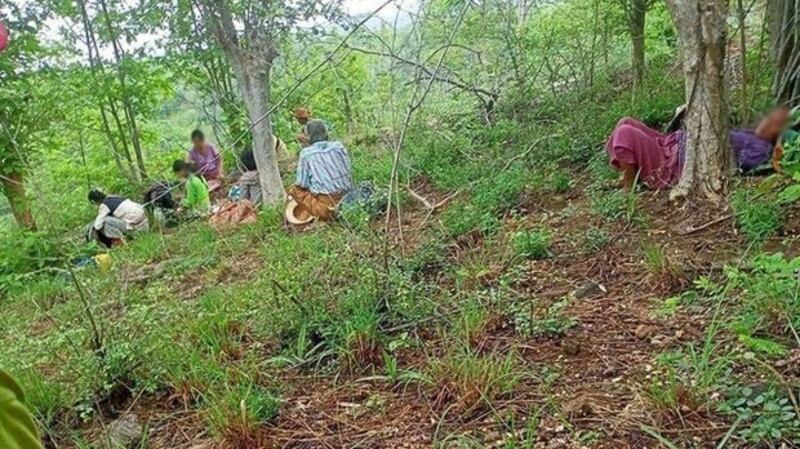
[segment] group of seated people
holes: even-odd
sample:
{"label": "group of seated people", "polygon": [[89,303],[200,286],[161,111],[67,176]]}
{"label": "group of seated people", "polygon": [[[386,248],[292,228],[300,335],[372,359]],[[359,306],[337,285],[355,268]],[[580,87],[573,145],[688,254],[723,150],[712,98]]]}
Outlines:
{"label": "group of seated people", "polygon": [[[175,187],[162,183],[158,184],[159,189],[148,191],[144,205],[120,196],[106,194],[98,189],[90,191],[88,197],[90,202],[98,207],[98,214],[87,232],[87,238],[98,242],[109,248],[122,243],[126,238],[138,232],[148,230],[150,226],[146,206],[157,204],[163,208],[173,209],[183,219],[193,219],[208,216],[212,211],[212,193],[220,189],[225,182],[222,156],[214,146],[207,143],[202,131],[196,130],[191,133],[192,145],[185,159],[176,160],[171,168],[179,181],[178,186],[183,193],[183,200],[175,205],[170,201],[165,205],[164,198],[170,198]],[[288,191],[287,202],[287,221],[294,225],[305,225],[315,220],[328,221],[334,218],[336,207],[345,195],[353,189],[352,169],[348,153],[342,143],[330,138],[330,126],[324,120],[313,120],[308,109],[301,108],[294,115],[303,127],[296,138],[303,148],[297,161],[296,182]],[[247,201],[257,206],[262,202],[262,189],[253,150],[248,148],[238,158],[239,171],[235,199],[239,201]],[[286,147],[281,139],[274,136],[276,155],[286,155]]]}
{"label": "group of seated people", "polygon": [[[676,185],[682,174],[686,153],[686,135],[683,129],[665,133],[656,130],[633,118],[623,118],[617,125],[605,146],[613,167],[622,172],[622,187],[626,190],[632,189],[637,180],[649,189],[666,189]],[[739,170],[744,173],[751,172],[762,167],[780,170],[780,160],[784,153],[783,146],[787,139],[795,135],[800,122],[800,108],[791,109],[783,106],[773,110],[763,118],[755,129],[733,129],[729,132],[731,149],[735,154]],[[685,112],[685,108],[678,110]]]}
{"label": "group of seated people", "polygon": [[[296,138],[303,148],[297,162],[295,184],[288,190],[286,218],[290,224],[303,225],[316,220],[328,221],[334,218],[336,207],[354,187],[349,155],[343,144],[330,138],[330,126],[325,121],[312,119],[307,109],[299,109],[294,116],[303,127]],[[637,180],[650,189],[664,189],[674,186],[680,178],[685,160],[686,136],[682,128],[665,134],[631,118],[624,118],[617,125],[606,145],[611,165],[623,173],[622,184],[625,189],[632,189]],[[180,180],[185,194],[177,210],[185,217],[194,218],[207,216],[211,210],[211,194],[224,184],[222,157],[213,145],[208,144],[200,129],[191,133],[192,145],[186,158],[174,162],[173,171]],[[734,129],[730,131],[730,143],[742,172],[749,172],[766,165],[779,169],[779,161],[783,153],[782,143],[789,135],[796,136],[800,121],[800,108],[780,107],[767,114],[754,130]],[[89,200],[99,207],[98,214],[89,231],[95,239],[109,247],[124,241],[126,235],[148,229],[149,223],[144,206],[128,199],[94,190],[89,193]],[[262,198],[262,190],[253,150],[246,150],[239,157],[240,174],[236,188],[236,198],[260,205]],[[286,145],[275,136],[275,154],[286,155]]]}

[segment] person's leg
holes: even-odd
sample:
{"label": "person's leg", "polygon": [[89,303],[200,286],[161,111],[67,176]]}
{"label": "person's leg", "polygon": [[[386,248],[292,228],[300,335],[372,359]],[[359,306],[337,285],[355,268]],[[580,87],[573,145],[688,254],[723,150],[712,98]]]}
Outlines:
{"label": "person's leg", "polygon": [[294,185],[290,190],[289,193],[297,202],[302,208],[312,215],[320,220],[327,221],[333,219],[333,210],[335,207],[337,199],[329,195],[316,195],[307,190]]}
{"label": "person's leg", "polygon": [[107,248],[111,248],[114,244],[114,239],[111,238],[106,236],[101,230],[96,233],[97,239],[99,242]]}
{"label": "person's leg", "polygon": [[621,185],[624,191],[628,192],[632,190],[637,179],[638,173],[638,168],[634,165],[628,164],[620,161],[619,166],[620,170],[622,173],[622,178]]}

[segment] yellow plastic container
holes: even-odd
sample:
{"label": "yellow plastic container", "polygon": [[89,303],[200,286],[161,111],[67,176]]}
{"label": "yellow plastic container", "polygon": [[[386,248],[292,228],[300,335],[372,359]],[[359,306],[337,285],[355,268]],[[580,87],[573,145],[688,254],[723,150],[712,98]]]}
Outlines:
{"label": "yellow plastic container", "polygon": [[109,254],[99,254],[94,257],[94,259],[100,272],[106,272],[112,268],[113,264],[113,260]]}

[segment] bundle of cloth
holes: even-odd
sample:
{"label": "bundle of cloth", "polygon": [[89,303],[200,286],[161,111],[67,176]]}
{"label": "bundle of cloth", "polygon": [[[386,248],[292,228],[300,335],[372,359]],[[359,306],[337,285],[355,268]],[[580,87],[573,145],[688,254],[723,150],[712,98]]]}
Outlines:
{"label": "bundle of cloth", "polygon": [[257,206],[249,200],[242,200],[240,201],[225,201],[220,205],[218,210],[212,215],[209,221],[211,226],[219,230],[227,229],[257,222],[258,219]]}

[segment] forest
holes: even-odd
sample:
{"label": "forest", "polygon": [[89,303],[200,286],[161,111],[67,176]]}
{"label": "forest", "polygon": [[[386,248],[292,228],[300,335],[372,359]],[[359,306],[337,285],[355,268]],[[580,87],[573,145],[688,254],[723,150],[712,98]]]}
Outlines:
{"label": "forest", "polygon": [[[784,0],[0,0],[0,448],[18,449],[487,448],[491,449],[652,448],[800,448],[800,2]],[[28,440],[13,440],[22,433],[12,419],[27,422]]]}

